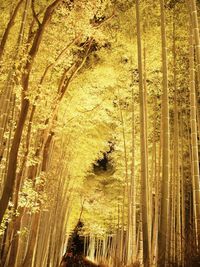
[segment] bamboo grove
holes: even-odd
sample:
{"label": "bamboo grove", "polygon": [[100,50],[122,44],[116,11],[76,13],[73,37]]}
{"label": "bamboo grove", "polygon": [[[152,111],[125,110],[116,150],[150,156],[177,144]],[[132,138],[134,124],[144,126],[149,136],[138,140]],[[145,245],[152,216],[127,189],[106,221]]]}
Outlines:
{"label": "bamboo grove", "polygon": [[62,260],[74,228],[80,220],[83,224],[81,234],[84,240],[84,256],[102,266],[122,267],[129,266],[160,267],[169,266],[190,267],[200,266],[200,80],[200,47],[199,24],[200,2],[195,0],[38,0],[0,0],[0,196],[0,266],[13,267],[50,267],[63,266]]}

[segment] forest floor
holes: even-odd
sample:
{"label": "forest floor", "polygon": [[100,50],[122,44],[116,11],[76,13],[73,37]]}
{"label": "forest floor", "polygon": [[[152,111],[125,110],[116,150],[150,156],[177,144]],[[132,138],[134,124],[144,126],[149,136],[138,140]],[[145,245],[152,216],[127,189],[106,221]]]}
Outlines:
{"label": "forest floor", "polygon": [[60,266],[61,267],[107,267],[106,265],[98,264],[96,264],[90,261],[83,256],[79,255],[74,255],[76,256],[69,256],[65,257],[65,260],[64,258]]}

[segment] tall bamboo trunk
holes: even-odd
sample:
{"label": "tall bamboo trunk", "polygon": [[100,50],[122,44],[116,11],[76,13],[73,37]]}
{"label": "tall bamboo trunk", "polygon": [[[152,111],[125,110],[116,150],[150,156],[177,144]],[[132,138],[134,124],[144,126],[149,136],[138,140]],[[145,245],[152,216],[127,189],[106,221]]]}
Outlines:
{"label": "tall bamboo trunk", "polygon": [[185,181],[183,168],[184,164],[183,157],[184,150],[183,149],[184,145],[183,144],[183,136],[184,138],[183,131],[183,114],[181,111],[180,118],[180,128],[181,146],[181,182],[181,188],[182,194],[181,205],[182,209],[181,212],[182,222],[181,227],[182,227],[181,231],[182,245],[182,267],[186,266],[185,265],[185,253],[186,247],[185,249],[186,243],[185,226],[185,212],[186,208],[185,201],[186,203],[185,190]]}
{"label": "tall bamboo trunk", "polygon": [[194,204],[193,202],[195,224],[196,238],[197,247],[199,247],[200,243],[200,190],[199,169],[198,147],[197,132],[197,118],[196,101],[195,80],[194,58],[193,36],[193,32],[191,28],[190,29],[190,45],[189,56],[190,78],[190,113],[191,133],[191,137],[192,159],[192,180],[193,194],[193,198]]}
{"label": "tall bamboo trunk", "polygon": [[130,243],[130,248],[132,251],[131,258],[132,262],[135,262],[136,261],[137,249],[137,245],[136,241],[137,241],[136,223],[136,185],[135,166],[135,113],[134,96],[134,92],[132,87],[132,149],[131,168],[131,177],[130,194],[131,202],[130,200],[130,205],[131,213],[130,211],[131,219],[131,226],[132,230],[131,233],[132,235]]}
{"label": "tall bamboo trunk", "polygon": [[[154,197],[154,205],[153,203],[154,210],[152,218],[153,220],[152,239],[152,266],[156,267],[157,266],[158,254],[158,225],[159,219],[158,221],[159,215],[159,168],[159,162],[157,162],[159,157],[159,156],[157,152],[156,139],[156,131],[157,111],[157,101],[155,100],[154,120],[154,124],[153,141],[152,160],[152,181],[154,181],[154,188],[155,192]],[[159,147],[159,152],[160,150],[160,145]]]}
{"label": "tall bamboo trunk", "polygon": [[136,0],[136,9],[137,31],[137,38],[138,60],[139,80],[139,84],[140,118],[140,131],[141,153],[141,198],[142,220],[143,242],[143,248],[144,266],[149,266],[151,257],[151,242],[149,234],[149,214],[148,205],[149,207],[148,198],[148,179],[147,156],[146,128],[145,115],[145,111],[144,92],[143,75],[142,52],[142,43],[140,25],[140,19],[139,0]]}
{"label": "tall bamboo trunk", "polygon": [[162,62],[163,84],[162,107],[162,134],[163,150],[162,157],[163,155],[162,166],[162,173],[161,196],[161,212],[160,216],[159,239],[159,245],[158,258],[160,265],[164,267],[166,263],[168,255],[167,250],[168,235],[169,215],[169,193],[170,171],[170,146],[169,139],[170,141],[169,122],[169,110],[168,87],[168,78],[167,55],[167,51],[166,32],[165,23],[166,25],[165,17],[165,13],[164,0],[160,0],[161,18],[161,25],[162,47]]}

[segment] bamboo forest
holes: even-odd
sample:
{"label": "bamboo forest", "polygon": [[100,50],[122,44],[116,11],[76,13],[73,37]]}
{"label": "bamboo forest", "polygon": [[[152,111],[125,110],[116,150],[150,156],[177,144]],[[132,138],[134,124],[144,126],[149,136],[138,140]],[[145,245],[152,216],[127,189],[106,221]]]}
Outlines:
{"label": "bamboo forest", "polygon": [[200,267],[200,0],[0,0],[0,267],[145,267]]}

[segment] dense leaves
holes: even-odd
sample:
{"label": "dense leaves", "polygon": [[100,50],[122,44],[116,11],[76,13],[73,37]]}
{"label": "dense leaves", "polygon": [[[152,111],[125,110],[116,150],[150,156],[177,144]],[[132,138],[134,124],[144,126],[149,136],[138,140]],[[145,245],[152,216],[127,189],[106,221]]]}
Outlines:
{"label": "dense leaves", "polygon": [[[197,172],[199,167],[199,69],[198,18],[192,17],[199,13],[199,3],[193,0],[183,1],[164,1],[168,81],[168,97],[163,97],[163,78],[167,72],[163,67],[161,28],[161,13],[159,1],[148,0],[142,1],[107,0],[20,0],[16,1],[2,0],[0,4],[0,36],[0,145],[1,237],[1,266],[58,266],[70,243],[70,236],[78,221],[83,221],[84,225],[81,230],[84,254],[92,260],[102,261],[113,267],[129,266],[134,263],[149,266],[163,266],[163,253],[158,246],[158,233],[161,228],[158,223],[165,212],[162,203],[161,185],[166,174],[163,168],[164,164],[169,169],[167,200],[169,205],[164,226],[169,225],[169,230],[166,234],[166,256],[164,260],[174,266],[188,266],[199,261],[198,251],[200,232],[198,216],[200,209],[199,181]],[[141,68],[138,67],[138,23],[135,10],[137,3],[140,13]],[[169,140],[169,162],[164,161],[165,140]],[[144,248],[147,238],[151,243],[147,256]],[[169,120],[165,115],[166,102],[169,104]],[[144,222],[144,204],[146,206],[148,221]],[[165,121],[169,121],[169,134],[165,130]],[[146,169],[146,189],[142,177]],[[142,225],[149,228],[148,239]],[[80,256],[81,264],[88,261]],[[146,149],[146,154],[141,154],[142,147]],[[190,45],[188,39],[190,34],[192,39]],[[195,85],[193,92],[191,84]],[[142,132],[144,138],[140,138]]]}

